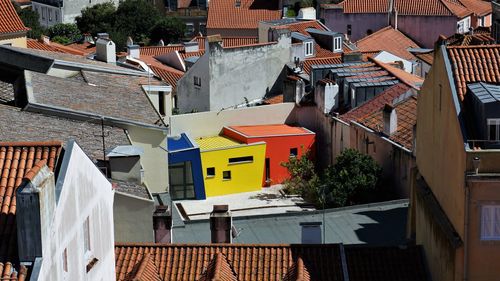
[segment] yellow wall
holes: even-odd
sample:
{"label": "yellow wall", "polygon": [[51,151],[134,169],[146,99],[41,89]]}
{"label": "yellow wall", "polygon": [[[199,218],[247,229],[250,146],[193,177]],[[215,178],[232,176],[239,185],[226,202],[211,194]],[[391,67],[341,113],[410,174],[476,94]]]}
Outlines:
{"label": "yellow wall", "polygon": [[13,45],[11,46],[25,48],[27,47],[27,41],[26,36],[8,36],[0,35],[0,45],[11,44]]}
{"label": "yellow wall", "polygon": [[[242,145],[230,148],[202,151],[201,156],[202,165],[206,196],[217,196],[243,192],[258,191],[262,189],[262,179],[264,171],[264,164],[266,147],[265,143],[258,143],[250,145]],[[228,159],[234,157],[243,157],[246,156],[253,156],[253,162],[249,163],[233,164],[228,164]],[[207,167],[215,167],[215,177],[207,177]],[[231,171],[231,180],[223,180],[223,171],[227,170]]]}

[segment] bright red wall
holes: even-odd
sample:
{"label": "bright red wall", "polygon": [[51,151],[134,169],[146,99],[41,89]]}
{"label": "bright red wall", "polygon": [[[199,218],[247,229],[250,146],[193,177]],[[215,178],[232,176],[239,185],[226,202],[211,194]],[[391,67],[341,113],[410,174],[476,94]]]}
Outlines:
{"label": "bright red wall", "polygon": [[[266,158],[270,158],[270,169],[271,171],[270,176],[272,181],[270,185],[281,183],[290,176],[286,167],[281,166],[281,162],[288,162],[291,148],[298,148],[298,156],[301,157],[306,150],[311,150],[310,157],[314,158],[315,150],[314,152],[315,135],[311,134],[307,135],[281,136],[277,137],[265,137],[247,138],[234,131],[224,128],[224,135],[244,143],[266,142]],[[263,186],[265,186],[265,170],[264,168],[263,182]]]}

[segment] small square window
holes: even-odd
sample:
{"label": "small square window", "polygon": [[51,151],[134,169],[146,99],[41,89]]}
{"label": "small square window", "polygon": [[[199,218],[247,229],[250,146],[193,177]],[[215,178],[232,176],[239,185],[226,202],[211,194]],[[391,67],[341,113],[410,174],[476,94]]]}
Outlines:
{"label": "small square window", "polygon": [[207,175],[207,177],[214,177],[215,175],[215,169],[214,167],[210,167],[206,169]]}
{"label": "small square window", "polygon": [[223,171],[223,179],[226,180],[230,180],[231,178],[231,171]]}
{"label": "small square window", "polygon": [[290,151],[290,157],[297,157],[298,153],[298,149],[296,148],[291,148]]}
{"label": "small square window", "polygon": [[201,87],[201,78],[196,76],[194,76],[194,85],[198,87]]}

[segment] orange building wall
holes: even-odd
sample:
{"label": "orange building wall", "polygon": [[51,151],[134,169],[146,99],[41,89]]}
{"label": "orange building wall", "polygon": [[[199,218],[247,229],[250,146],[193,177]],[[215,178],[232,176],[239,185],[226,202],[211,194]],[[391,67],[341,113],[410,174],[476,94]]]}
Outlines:
{"label": "orange building wall", "polygon": [[270,174],[271,182],[267,185],[265,175],[266,171],[264,166],[263,182],[263,186],[278,184],[280,184],[290,176],[287,169],[280,164],[284,162],[288,162],[290,155],[290,148],[297,148],[298,152],[298,157],[301,157],[306,151],[310,150],[310,157],[314,159],[315,149],[314,151],[315,138],[315,134],[299,135],[276,136],[264,137],[247,137],[227,128],[223,128],[223,134],[226,136],[247,144],[263,141],[266,142],[266,158],[270,158]]}

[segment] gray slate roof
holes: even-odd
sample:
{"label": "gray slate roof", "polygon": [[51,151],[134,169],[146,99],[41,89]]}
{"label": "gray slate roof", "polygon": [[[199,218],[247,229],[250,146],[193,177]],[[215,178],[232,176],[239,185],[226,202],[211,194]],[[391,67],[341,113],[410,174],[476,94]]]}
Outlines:
{"label": "gray slate roof", "polygon": [[[102,145],[102,134],[101,125],[97,124],[73,120],[24,111],[16,107],[8,105],[0,104],[0,141],[37,141],[58,140],[65,141],[71,138],[75,139],[85,152],[94,160],[103,158]],[[123,129],[115,127],[104,126],[106,147],[130,144]]]}
{"label": "gray slate roof", "polygon": [[61,78],[34,72],[30,72],[32,78],[33,98],[28,99],[30,103],[35,103],[69,109],[80,112],[91,113],[123,120],[138,122],[151,125],[158,123],[161,118],[152,105],[140,85],[147,84],[147,78],[134,76],[82,71],[82,75],[88,83],[81,82],[76,79]]}
{"label": "gray slate roof", "polygon": [[[326,243],[365,244],[384,246],[404,244],[406,239],[406,227],[408,204],[408,200],[393,201],[326,210],[325,214],[326,230]],[[233,243],[265,244],[288,243],[301,243],[301,229],[299,223],[304,222],[323,221],[323,211],[309,212],[293,213],[278,215],[270,215],[255,217],[233,217],[233,224],[240,233],[238,237],[233,239]],[[210,243],[210,227],[208,219],[203,221],[185,221],[183,226],[174,224],[172,237],[173,243]]]}
{"label": "gray slate roof", "polygon": [[482,82],[478,82],[480,83],[467,84],[468,87],[474,96],[483,103],[499,102],[500,100],[500,85],[495,85]]}

